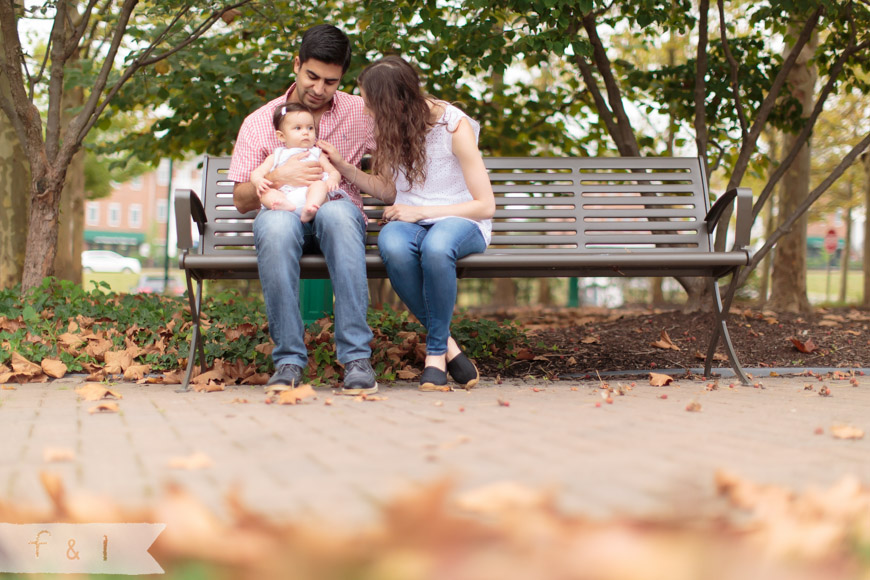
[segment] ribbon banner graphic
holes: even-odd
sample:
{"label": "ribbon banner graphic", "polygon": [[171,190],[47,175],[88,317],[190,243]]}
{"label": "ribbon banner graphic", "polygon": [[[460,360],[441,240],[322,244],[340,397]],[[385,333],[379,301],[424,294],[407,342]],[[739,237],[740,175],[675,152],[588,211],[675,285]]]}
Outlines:
{"label": "ribbon banner graphic", "polygon": [[165,527],[164,523],[92,523],[84,524],[50,523],[22,524],[0,523],[0,572],[17,573],[76,573],[132,575],[165,573],[161,567],[147,551]]}

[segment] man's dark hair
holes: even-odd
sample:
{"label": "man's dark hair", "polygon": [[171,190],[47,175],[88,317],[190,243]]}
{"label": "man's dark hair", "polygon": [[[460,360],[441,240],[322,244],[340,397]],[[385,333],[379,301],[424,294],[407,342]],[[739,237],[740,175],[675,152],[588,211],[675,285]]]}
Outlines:
{"label": "man's dark hair", "polygon": [[337,27],[326,24],[320,24],[309,29],[304,33],[299,54],[300,63],[304,63],[310,59],[314,59],[329,64],[342,66],[342,73],[346,72],[350,64],[351,56],[350,42],[346,34]]}
{"label": "man's dark hair", "polygon": [[303,104],[289,101],[286,101],[285,103],[275,109],[273,113],[273,124],[276,130],[280,130],[281,123],[286,115],[295,112],[307,112],[313,116],[313,114],[309,108]]}

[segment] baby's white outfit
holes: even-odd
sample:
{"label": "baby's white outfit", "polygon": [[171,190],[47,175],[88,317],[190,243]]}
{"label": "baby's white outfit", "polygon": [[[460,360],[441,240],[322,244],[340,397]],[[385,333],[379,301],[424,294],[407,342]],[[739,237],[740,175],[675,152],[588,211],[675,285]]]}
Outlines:
{"label": "baby's white outfit", "polygon": [[[322,150],[317,147],[312,147],[307,149],[299,147],[277,147],[273,153],[273,165],[271,171],[282,165],[293,156],[307,151],[310,154],[301,160],[305,161],[319,161]],[[301,216],[302,210],[304,209],[308,187],[304,186],[295,187],[290,185],[283,185],[280,189],[285,195],[286,199],[290,202],[294,204],[296,208],[293,213]],[[324,181],[328,178],[328,174],[324,172],[322,178]]]}

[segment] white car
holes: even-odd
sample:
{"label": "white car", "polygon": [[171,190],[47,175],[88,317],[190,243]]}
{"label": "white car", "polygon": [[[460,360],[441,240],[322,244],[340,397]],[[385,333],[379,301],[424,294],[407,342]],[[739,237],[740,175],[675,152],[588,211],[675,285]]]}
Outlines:
{"label": "white car", "polygon": [[139,274],[141,271],[141,263],[136,259],[123,256],[113,251],[99,250],[91,250],[82,252],[81,256],[82,262],[82,267],[85,272],[111,272],[134,273]]}

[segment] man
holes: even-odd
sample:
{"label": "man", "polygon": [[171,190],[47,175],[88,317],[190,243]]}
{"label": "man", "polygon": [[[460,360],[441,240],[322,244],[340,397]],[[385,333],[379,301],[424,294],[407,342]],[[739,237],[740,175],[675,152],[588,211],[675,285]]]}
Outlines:
{"label": "man", "polygon": [[[364,252],[366,222],[359,190],[345,179],[339,186],[351,200],[334,195],[320,207],[312,221],[303,224],[294,212],[264,209],[257,214],[253,227],[260,276],[272,338],[276,346],[272,354],[276,371],[267,385],[298,385],[309,359],[304,341],[304,327],[299,309],[300,257],[304,253],[321,251],[326,260],[335,292],[335,335],[337,358],[345,367],[343,392],[350,395],[374,393],[378,387],[370,362],[372,333],[367,323],[368,292]],[[249,176],[280,143],[272,123],[273,112],[287,101],[301,103],[312,110],[319,138],[332,144],[348,162],[358,166],[363,155],[374,149],[373,122],[365,113],[362,99],[337,90],[339,82],[349,66],[351,54],[349,39],[342,31],[332,25],[317,25],[304,33],[299,53],[293,64],[296,81],[285,94],[261,107],[245,119],[236,141],[228,179],[234,182],[234,204],[241,213],[256,210],[262,206]],[[266,176],[276,189],[286,185],[301,187],[322,179],[320,163],[302,161],[303,154],[289,160]]]}

